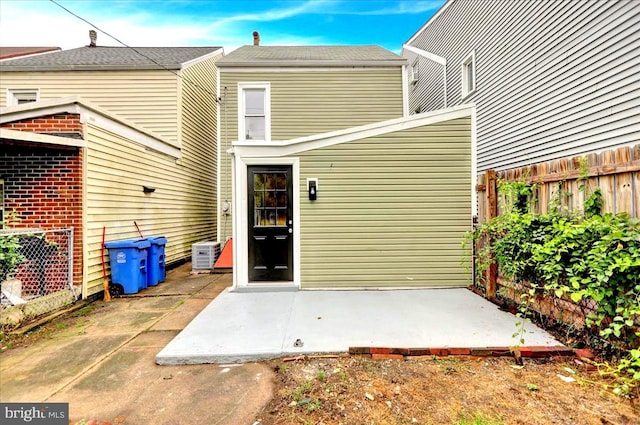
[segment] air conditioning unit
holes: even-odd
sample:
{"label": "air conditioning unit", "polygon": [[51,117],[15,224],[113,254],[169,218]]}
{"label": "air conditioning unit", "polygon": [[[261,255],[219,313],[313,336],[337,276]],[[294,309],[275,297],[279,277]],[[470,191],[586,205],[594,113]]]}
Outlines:
{"label": "air conditioning unit", "polygon": [[221,252],[221,246],[220,242],[200,242],[192,245],[192,270],[195,271],[211,270]]}

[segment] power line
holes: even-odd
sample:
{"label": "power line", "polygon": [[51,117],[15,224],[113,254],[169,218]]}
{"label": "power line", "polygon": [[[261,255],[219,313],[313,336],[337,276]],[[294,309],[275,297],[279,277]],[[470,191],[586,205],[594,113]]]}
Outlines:
{"label": "power line", "polygon": [[73,16],[81,20],[97,30],[111,38],[125,47],[132,50],[141,56],[149,60],[163,69],[173,74],[179,78],[195,87],[204,91],[209,95],[214,96],[214,99],[217,103],[219,100],[215,93],[195,82],[166,67],[152,58],[146,55],[135,48],[128,45],[116,37],[101,29],[91,22],[75,13],[59,3],[55,0],[48,0],[51,2]]}

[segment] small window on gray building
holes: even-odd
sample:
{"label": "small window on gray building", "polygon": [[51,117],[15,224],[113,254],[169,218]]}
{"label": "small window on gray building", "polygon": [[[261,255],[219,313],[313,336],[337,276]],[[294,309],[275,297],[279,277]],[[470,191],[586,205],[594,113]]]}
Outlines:
{"label": "small window on gray building", "polygon": [[475,52],[473,51],[462,61],[462,97],[463,99],[476,90],[476,73]]}
{"label": "small window on gray building", "polygon": [[411,84],[415,84],[418,82],[420,73],[419,64],[419,60],[417,57],[416,59],[412,64],[409,71],[409,80]]}

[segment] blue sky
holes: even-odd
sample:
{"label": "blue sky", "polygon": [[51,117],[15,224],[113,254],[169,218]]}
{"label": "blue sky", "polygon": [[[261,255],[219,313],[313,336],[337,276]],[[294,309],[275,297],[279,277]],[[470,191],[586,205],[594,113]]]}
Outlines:
{"label": "blue sky", "polygon": [[[226,53],[244,44],[252,44],[252,31],[260,31],[262,45],[376,44],[398,53],[401,47],[439,8],[446,0],[405,1],[359,0],[293,0],[283,1],[249,0],[169,0],[163,1],[141,0],[55,0],[60,4],[130,46],[224,46]],[[56,46],[68,49],[87,45],[90,25],[73,16],[49,0],[0,0],[0,46]],[[99,32],[98,45],[119,45],[116,41]]]}

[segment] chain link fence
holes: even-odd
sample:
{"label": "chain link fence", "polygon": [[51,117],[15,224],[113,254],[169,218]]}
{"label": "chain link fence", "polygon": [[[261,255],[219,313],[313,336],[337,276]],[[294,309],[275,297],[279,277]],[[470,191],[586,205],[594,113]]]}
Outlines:
{"label": "chain link fence", "polygon": [[0,325],[16,325],[24,320],[44,314],[74,302],[77,298],[73,283],[73,228],[47,230],[33,229],[20,229],[0,230]]}

